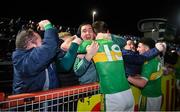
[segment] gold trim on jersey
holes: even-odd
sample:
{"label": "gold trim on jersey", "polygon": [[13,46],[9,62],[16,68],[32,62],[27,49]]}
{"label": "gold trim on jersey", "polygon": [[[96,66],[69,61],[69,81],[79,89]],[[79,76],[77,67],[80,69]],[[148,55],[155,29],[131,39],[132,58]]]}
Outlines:
{"label": "gold trim on jersey", "polygon": [[[99,52],[101,53],[96,53],[96,54],[93,58],[93,59],[95,63],[100,62],[105,62],[109,61],[106,53],[104,52]],[[118,52],[110,51],[110,54],[112,58],[112,61],[122,60],[122,52]]]}
{"label": "gold trim on jersey", "polygon": [[150,79],[151,80],[155,80],[162,76],[163,72],[162,67],[160,70],[151,74]]}

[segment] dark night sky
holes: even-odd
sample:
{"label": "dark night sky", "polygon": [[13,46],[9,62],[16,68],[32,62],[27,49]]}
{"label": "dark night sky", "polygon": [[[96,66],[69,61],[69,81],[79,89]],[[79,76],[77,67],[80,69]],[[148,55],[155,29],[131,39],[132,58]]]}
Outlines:
{"label": "dark night sky", "polygon": [[[23,0],[25,1],[15,1],[10,3],[14,5],[9,6],[9,2],[4,5],[7,6],[9,11],[4,12],[5,8],[1,8],[2,15],[6,16],[7,17],[20,17],[34,20],[49,19],[56,24],[64,25],[65,26],[78,27],[79,24],[85,21],[92,21],[92,10],[96,10],[97,11],[97,15],[95,15],[95,20],[103,20],[107,22],[111,30],[111,32],[115,33],[128,34],[139,35],[140,33],[137,28],[137,22],[142,19],[149,18],[166,18],[172,23],[178,26],[179,28],[180,24],[180,0],[142,0],[144,1],[136,0],[81,0],[58,0],[60,1],[55,0],[47,1],[49,0],[40,1],[36,0],[32,1],[27,1]],[[178,15],[179,17],[179,24],[178,21]]]}

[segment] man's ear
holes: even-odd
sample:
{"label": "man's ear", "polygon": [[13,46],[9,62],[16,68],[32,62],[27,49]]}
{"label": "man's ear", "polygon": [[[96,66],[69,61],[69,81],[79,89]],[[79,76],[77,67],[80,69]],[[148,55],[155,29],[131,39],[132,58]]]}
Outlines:
{"label": "man's ear", "polygon": [[27,47],[27,49],[30,49],[33,48],[38,46],[34,43],[30,42],[28,42]]}
{"label": "man's ear", "polygon": [[37,47],[37,45],[33,43],[32,42],[32,47]]}
{"label": "man's ear", "polygon": [[150,50],[149,46],[145,45],[145,51],[146,51]]}
{"label": "man's ear", "polygon": [[93,33],[94,39],[96,38],[97,34]]}

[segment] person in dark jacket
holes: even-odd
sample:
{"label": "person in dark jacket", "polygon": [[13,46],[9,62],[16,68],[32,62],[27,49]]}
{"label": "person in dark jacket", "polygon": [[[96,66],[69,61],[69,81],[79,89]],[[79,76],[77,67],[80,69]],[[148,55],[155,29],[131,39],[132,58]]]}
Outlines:
{"label": "person in dark jacket", "polygon": [[80,42],[81,44],[81,39],[75,35],[72,36],[69,32],[63,32],[59,33],[59,39],[62,40],[63,40],[63,42],[60,46],[60,49],[62,49],[65,55],[64,57],[58,58],[57,57],[56,64],[58,75],[60,82],[60,87],[65,87],[69,86],[78,85],[79,83],[78,78],[75,74],[73,70],[73,65],[75,61],[77,54],[77,50],[79,46]]}
{"label": "person in dark jacket", "polygon": [[16,49],[13,53],[12,57],[14,73],[13,80],[13,94],[27,93],[31,92],[35,92],[45,90],[47,90],[59,87],[59,81],[57,77],[56,68],[53,61],[55,56],[57,52],[57,48],[59,47],[58,42],[58,33],[57,31],[48,20],[44,20],[39,22],[39,25],[38,23],[40,29],[45,31],[44,34],[44,38],[42,41],[42,37],[36,32],[30,29],[24,30],[18,33],[17,37],[16,38]]}
{"label": "person in dark jacket", "polygon": [[158,46],[161,48],[156,49],[158,48],[153,48],[149,50],[150,51],[144,53],[140,55],[135,49],[135,43],[133,43],[133,40],[129,39],[128,38],[125,46],[122,50],[124,61],[126,71],[126,75],[129,76],[129,75],[133,76],[139,74],[140,74],[142,65],[145,61],[149,60],[158,54],[159,54],[160,51],[163,51],[161,50],[157,50],[159,49],[163,49],[162,47],[164,46]]}

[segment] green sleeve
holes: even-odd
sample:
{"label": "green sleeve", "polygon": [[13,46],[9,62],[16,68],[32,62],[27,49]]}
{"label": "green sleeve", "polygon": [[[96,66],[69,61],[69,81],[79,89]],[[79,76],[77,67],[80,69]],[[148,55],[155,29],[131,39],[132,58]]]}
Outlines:
{"label": "green sleeve", "polygon": [[50,23],[46,25],[45,26],[45,30],[47,30],[53,28],[52,24]]}
{"label": "green sleeve", "polygon": [[81,58],[76,58],[76,60],[73,68],[76,75],[80,77],[81,76],[85,74],[83,73],[85,73],[92,62],[93,61],[89,61],[85,59],[87,58],[79,59]]}
{"label": "green sleeve", "polygon": [[122,49],[126,44],[126,40],[120,36],[111,34],[112,40],[115,44],[120,45],[118,46]]}
{"label": "green sleeve", "polygon": [[[77,57],[75,61],[74,66],[73,68],[76,75],[81,76],[87,71],[87,69],[92,62],[91,61],[87,61],[86,58],[81,59]],[[81,54],[86,54],[86,47],[92,43],[92,40],[84,40],[80,45],[78,49],[78,53]]]}
{"label": "green sleeve", "polygon": [[78,44],[74,43],[72,43],[69,49],[66,53],[64,57],[62,58],[57,59],[56,63],[57,71],[60,72],[68,72],[72,68],[77,55]]}
{"label": "green sleeve", "polygon": [[81,54],[85,54],[86,52],[86,47],[92,43],[92,40],[86,40],[84,41],[80,44],[80,45],[78,49],[78,53]]}
{"label": "green sleeve", "polygon": [[149,81],[150,76],[152,73],[152,64],[148,62],[145,62],[145,63],[142,68],[141,76],[147,78]]}

